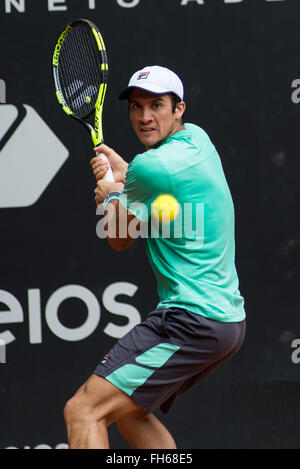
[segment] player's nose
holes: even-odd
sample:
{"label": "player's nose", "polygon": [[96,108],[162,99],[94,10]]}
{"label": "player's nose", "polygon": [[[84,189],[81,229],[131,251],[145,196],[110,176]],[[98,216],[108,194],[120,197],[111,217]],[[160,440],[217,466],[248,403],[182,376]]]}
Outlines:
{"label": "player's nose", "polygon": [[151,110],[146,108],[144,108],[141,113],[140,117],[140,121],[143,125],[144,124],[151,122],[153,119],[153,115]]}

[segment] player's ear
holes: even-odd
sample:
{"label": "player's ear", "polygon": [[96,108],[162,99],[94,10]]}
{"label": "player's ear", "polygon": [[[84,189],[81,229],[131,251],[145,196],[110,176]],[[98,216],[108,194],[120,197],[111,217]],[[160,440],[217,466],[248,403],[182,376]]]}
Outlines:
{"label": "player's ear", "polygon": [[186,110],[186,105],[184,101],[180,101],[176,106],[175,113],[176,118],[181,119],[184,114]]}

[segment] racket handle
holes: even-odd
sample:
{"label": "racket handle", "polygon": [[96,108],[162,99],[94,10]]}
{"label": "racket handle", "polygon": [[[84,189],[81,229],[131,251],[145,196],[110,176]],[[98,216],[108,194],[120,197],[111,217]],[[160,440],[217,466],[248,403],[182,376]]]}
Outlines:
{"label": "racket handle", "polygon": [[[108,180],[109,181],[114,182],[114,178],[112,170],[110,166],[111,165],[109,165],[109,169],[105,176],[103,178],[104,180]],[[109,164],[109,163],[109,161],[105,154],[101,153],[97,153],[97,156],[100,156],[103,160]]]}

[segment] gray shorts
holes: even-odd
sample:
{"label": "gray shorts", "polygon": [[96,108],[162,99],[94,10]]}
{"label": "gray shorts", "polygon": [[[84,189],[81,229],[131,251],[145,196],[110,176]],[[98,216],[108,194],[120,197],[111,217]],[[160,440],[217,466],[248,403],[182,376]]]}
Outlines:
{"label": "gray shorts", "polygon": [[165,413],[169,413],[177,398],[195,386],[219,366],[230,358],[239,350],[245,337],[246,321],[233,323],[218,322],[179,308],[156,309],[149,314],[146,320],[136,326],[120,340],[116,344],[108,353],[99,364],[94,373],[108,380],[132,398],[147,414],[159,408]]}

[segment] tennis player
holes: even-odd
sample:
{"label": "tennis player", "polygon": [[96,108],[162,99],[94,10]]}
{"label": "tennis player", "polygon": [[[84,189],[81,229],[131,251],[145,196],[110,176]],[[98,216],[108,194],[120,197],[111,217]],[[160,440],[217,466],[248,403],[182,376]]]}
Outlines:
{"label": "tennis player", "polygon": [[[220,365],[237,353],[243,342],[245,334],[245,317],[244,300],[240,293],[235,263],[234,210],[232,199],[217,151],[205,131],[193,124],[183,124],[183,116],[186,108],[183,83],[175,73],[163,67],[153,66],[139,71],[133,75],[128,86],[120,95],[120,100],[128,100],[130,118],[133,129],[146,151],[136,156],[129,165],[112,149],[103,144],[95,150],[106,154],[112,167],[115,179],[114,183],[102,179],[109,168],[98,156],[90,162],[97,181],[95,196],[97,205],[104,203],[109,212],[107,219],[108,242],[117,252],[126,249],[134,243],[128,228],[130,223],[145,224],[151,215],[151,204],[161,193],[174,195],[182,208],[187,203],[203,206],[202,229],[198,231],[182,230],[182,237],[174,235],[145,238],[147,254],[157,280],[159,301],[155,310],[149,313],[145,321],[136,326],[113,347],[101,361],[89,379],[67,403],[65,409],[65,418],[70,448],[109,448],[107,426],[116,421],[119,430],[132,449],[173,449],[177,447],[170,433],[152,412],[159,408],[165,413],[170,412],[177,398],[193,388]],[[127,237],[115,237],[109,221],[127,225]],[[196,214],[192,212],[190,222],[197,222]]]}

